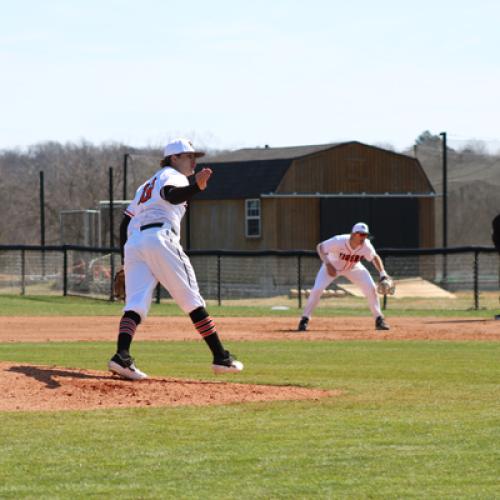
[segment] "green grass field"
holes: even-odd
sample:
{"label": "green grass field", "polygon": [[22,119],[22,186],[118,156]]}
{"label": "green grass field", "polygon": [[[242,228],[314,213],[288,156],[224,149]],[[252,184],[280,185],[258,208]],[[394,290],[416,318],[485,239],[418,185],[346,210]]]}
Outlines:
{"label": "green grass field", "polygon": [[[120,315],[124,303],[72,296],[38,295],[27,296],[0,294],[0,316],[105,316]],[[488,294],[483,301],[488,307],[475,310],[464,306],[464,298],[459,301],[422,299],[423,300],[401,299],[392,301],[387,311],[388,316],[452,316],[486,318],[499,311],[497,294]],[[267,299],[225,301],[220,307],[213,301],[207,301],[207,306],[213,316],[296,316],[301,313],[297,305],[297,299],[292,300],[282,297]],[[350,298],[348,299],[323,299],[315,311],[316,316],[370,316],[365,298]],[[159,304],[153,303],[150,312],[150,316],[181,316],[185,315],[170,299]],[[273,310],[272,306],[286,306],[287,310]],[[302,305],[305,306],[305,298]]]}
{"label": "green grass field", "polygon": [[[230,380],[261,384],[290,384],[343,391],[342,396],[316,401],[237,404],[221,406],[104,410],[81,412],[29,412],[1,413],[0,438],[0,498],[422,498],[500,498],[500,343],[490,342],[273,342],[256,342],[230,342],[229,347],[246,363],[246,371]],[[215,379],[209,371],[207,350],[201,342],[137,342],[133,348],[140,368],[155,376]],[[0,344],[0,360],[103,370],[114,345],[110,343],[63,342],[44,344]],[[52,303],[52,314],[120,314],[120,305],[57,297]],[[1,299],[2,314],[36,314],[44,300]]]}

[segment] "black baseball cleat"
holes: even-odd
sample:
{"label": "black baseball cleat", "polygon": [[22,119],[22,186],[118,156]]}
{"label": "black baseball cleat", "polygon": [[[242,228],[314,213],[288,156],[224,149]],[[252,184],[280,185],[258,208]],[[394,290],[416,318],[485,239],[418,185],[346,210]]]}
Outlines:
{"label": "black baseball cleat", "polygon": [[229,351],[225,351],[225,358],[214,358],[212,366],[213,371],[215,374],[234,373],[238,373],[242,371],[244,367],[243,363],[235,359],[234,356],[229,353]]}
{"label": "black baseball cleat", "polygon": [[140,380],[148,378],[147,375],[135,367],[134,360],[131,356],[122,356],[117,352],[111,359],[108,363],[108,369],[113,373],[122,377],[131,380]]}
{"label": "black baseball cleat", "polygon": [[309,318],[305,317],[302,317],[299,323],[297,330],[300,331],[306,331],[308,327]]}
{"label": "black baseball cleat", "polygon": [[388,324],[387,324],[382,316],[380,316],[376,318],[375,325],[376,330],[390,330],[390,328]]}

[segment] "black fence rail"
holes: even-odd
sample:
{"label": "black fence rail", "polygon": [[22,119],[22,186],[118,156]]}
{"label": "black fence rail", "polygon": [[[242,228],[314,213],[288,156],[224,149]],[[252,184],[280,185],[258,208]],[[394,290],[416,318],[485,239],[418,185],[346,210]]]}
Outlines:
{"label": "black fence rail", "polygon": [[[0,293],[79,295],[113,300],[113,276],[120,263],[119,250],[115,248],[68,245],[56,246],[0,245]],[[253,252],[245,251],[206,251],[194,250],[188,252],[197,276],[201,293],[205,298],[215,300],[220,305],[223,300],[243,298],[260,298],[286,295],[296,297],[298,308],[302,307],[306,291],[312,288],[320,263],[315,251],[281,251],[277,250]],[[500,259],[497,251],[492,247],[477,246],[429,249],[403,249],[387,248],[378,250],[389,273],[396,279],[421,278],[448,291],[470,291],[473,295],[473,308],[480,309],[480,291],[498,290],[500,286]],[[162,297],[169,297],[168,292],[158,287],[156,294],[157,302]],[[332,284],[333,288],[347,282],[341,278]],[[377,273],[369,263],[368,268],[375,278]]]}

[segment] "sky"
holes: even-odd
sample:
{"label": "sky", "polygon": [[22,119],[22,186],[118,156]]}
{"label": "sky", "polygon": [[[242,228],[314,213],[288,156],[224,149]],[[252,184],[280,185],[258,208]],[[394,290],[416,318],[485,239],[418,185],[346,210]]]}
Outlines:
{"label": "sky", "polygon": [[277,0],[228,1],[112,0],[0,0],[0,149],[23,148],[43,141],[108,143],[119,142],[135,147],[159,147],[176,136],[188,136],[198,145],[214,149],[269,146],[276,147],[356,140],[375,145],[391,145],[398,151],[412,146],[422,131],[447,132],[449,144],[464,144],[472,140],[485,141],[490,149],[500,150],[500,2],[484,0],[401,1]]}

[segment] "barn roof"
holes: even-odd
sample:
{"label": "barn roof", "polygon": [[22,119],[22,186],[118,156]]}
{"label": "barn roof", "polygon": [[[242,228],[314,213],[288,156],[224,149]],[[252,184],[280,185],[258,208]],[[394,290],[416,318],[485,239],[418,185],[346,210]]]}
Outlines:
{"label": "barn roof", "polygon": [[263,193],[274,192],[282,179],[293,160],[335,147],[340,143],[331,143],[329,144],[272,148],[268,147],[258,148],[246,148],[227,152],[204,158],[197,163],[201,166],[208,165],[214,172],[214,182],[210,182],[210,188],[197,195],[197,199],[213,200],[222,199],[258,198]]}
{"label": "barn roof", "polygon": [[[347,144],[363,144],[356,141],[349,142],[274,148],[269,147],[253,148],[246,148],[206,157],[197,162],[201,166],[209,166],[214,172],[213,180],[210,184],[210,188],[197,195],[196,199],[213,200],[227,199],[258,198],[264,193],[274,193],[293,160]],[[404,156],[415,161],[412,157],[390,151],[393,155]],[[372,148],[380,149],[373,146],[366,146]]]}
{"label": "barn roof", "polygon": [[273,148],[267,146],[258,148],[247,148],[226,152],[202,159],[197,163],[201,164],[207,164],[233,162],[239,162],[269,160],[291,160],[310,155],[311,154],[330,149],[343,143],[331,143],[329,144],[285,147]]}
{"label": "barn roof", "polygon": [[210,182],[209,188],[196,196],[197,199],[213,200],[222,199],[258,198],[263,193],[271,192],[275,191],[291,163],[292,159],[277,159],[279,160],[257,161],[248,161],[243,164],[241,162],[211,163],[207,163],[213,171],[213,182]]}

